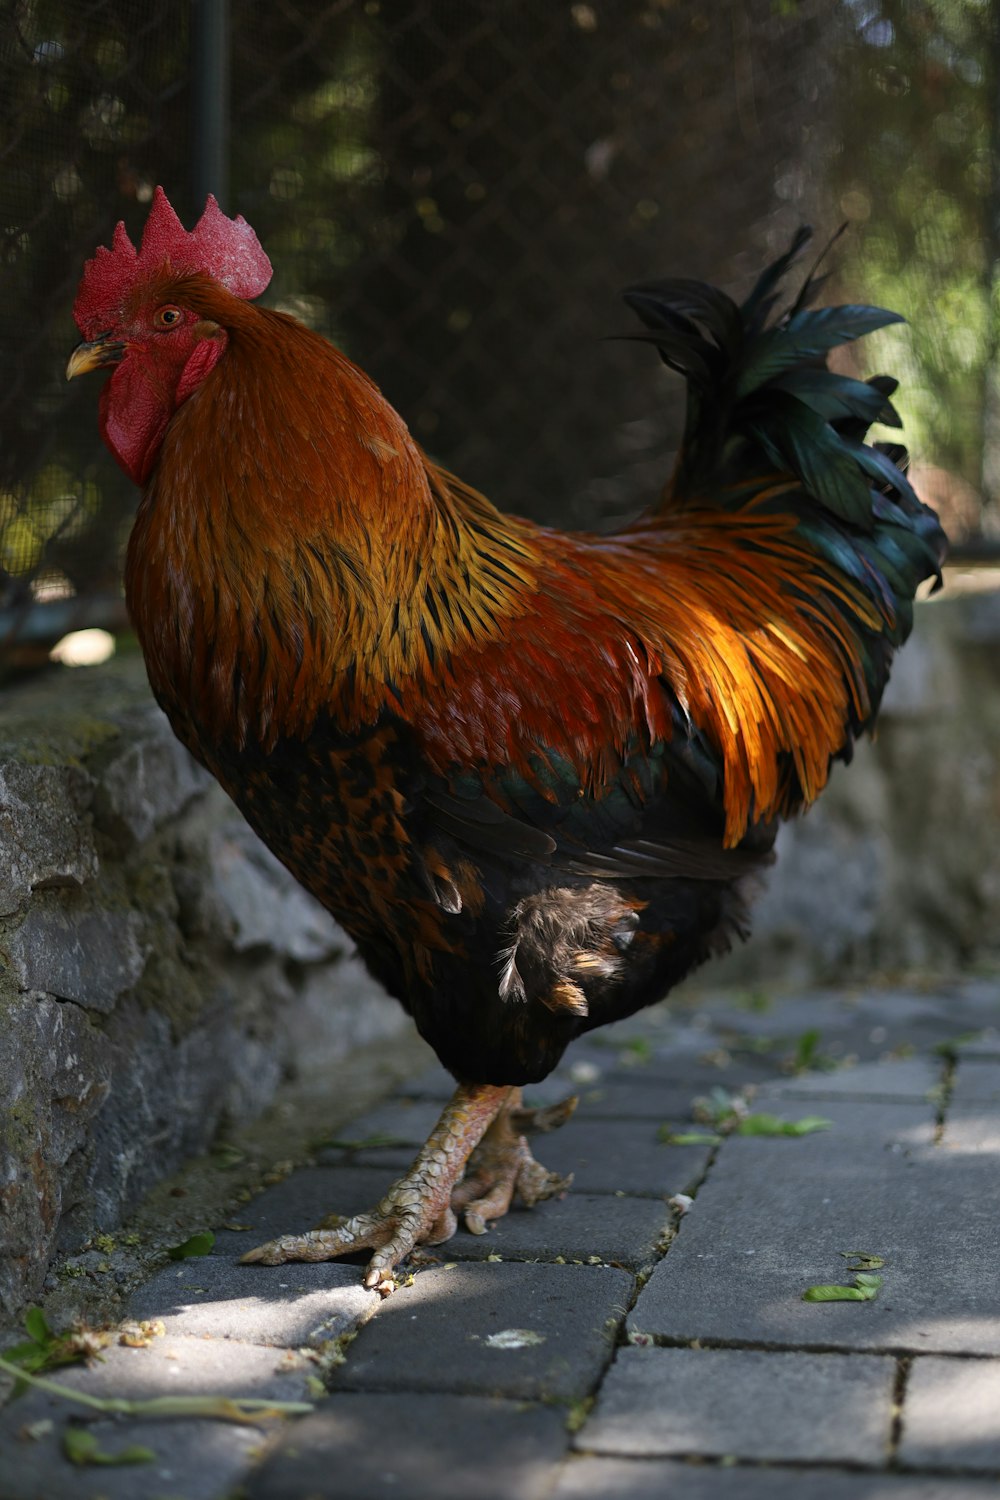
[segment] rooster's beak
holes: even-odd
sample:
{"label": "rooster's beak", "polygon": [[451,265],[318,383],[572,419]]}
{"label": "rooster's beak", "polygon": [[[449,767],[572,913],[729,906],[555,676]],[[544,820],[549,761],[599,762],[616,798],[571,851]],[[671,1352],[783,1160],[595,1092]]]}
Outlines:
{"label": "rooster's beak", "polygon": [[73,351],[67,364],[66,375],[67,380],[102,367],[109,366],[119,363],[125,352],[125,343],[111,338],[110,334],[104,334],[92,340],[80,343]]}

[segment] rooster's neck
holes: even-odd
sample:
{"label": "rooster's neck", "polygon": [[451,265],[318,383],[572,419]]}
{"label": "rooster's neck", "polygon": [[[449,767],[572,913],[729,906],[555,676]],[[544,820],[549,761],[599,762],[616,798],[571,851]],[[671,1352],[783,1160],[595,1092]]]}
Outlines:
{"label": "rooster's neck", "polygon": [[130,541],[126,577],[127,596],[155,692],[185,739],[272,745],[280,735],[304,736],[322,713],[334,711],[345,726],[370,722],[404,692],[441,673],[452,650],[502,632],[534,585],[536,559],[528,526],[500,515],[487,501],[426,463],[402,420],[368,379],[327,343],[279,314],[266,314],[252,340],[234,339],[226,357],[171,423]]}

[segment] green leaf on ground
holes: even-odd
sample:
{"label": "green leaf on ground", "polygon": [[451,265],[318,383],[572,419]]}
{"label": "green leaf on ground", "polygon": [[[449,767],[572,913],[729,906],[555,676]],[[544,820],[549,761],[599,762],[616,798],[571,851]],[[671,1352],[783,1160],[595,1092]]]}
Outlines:
{"label": "green leaf on ground", "polygon": [[193,1235],[181,1244],[169,1248],[167,1253],[171,1260],[181,1260],[192,1257],[207,1256],[211,1251],[215,1242],[215,1234],[211,1231],[204,1231]]}
{"label": "green leaf on ground", "polygon": [[106,1466],[128,1465],[155,1462],[156,1453],[147,1447],[133,1444],[114,1455],[101,1449],[97,1437],[85,1429],[69,1426],[63,1434],[63,1448],[67,1458],[73,1463],[79,1466],[101,1465]]}
{"label": "green leaf on ground", "polygon": [[724,1138],[718,1134],[703,1132],[674,1132],[666,1125],[659,1127],[657,1134],[658,1143],[672,1145],[686,1145],[717,1144]]}
{"label": "green leaf on ground", "polygon": [[746,1136],[768,1136],[799,1137],[830,1128],[833,1122],[823,1117],[815,1116],[807,1116],[795,1121],[789,1121],[775,1115],[764,1113],[753,1113],[740,1120],[735,1129],[735,1134]]}
{"label": "green leaf on ground", "polygon": [[802,1300],[809,1302],[869,1301],[875,1299],[882,1285],[883,1280],[882,1276],[860,1273],[855,1276],[853,1285],[819,1285],[808,1288],[802,1295]]}
{"label": "green leaf on ground", "polygon": [[878,1270],[884,1267],[885,1261],[883,1257],[865,1252],[840,1252],[841,1256],[854,1263],[847,1268],[852,1272],[866,1272]]}

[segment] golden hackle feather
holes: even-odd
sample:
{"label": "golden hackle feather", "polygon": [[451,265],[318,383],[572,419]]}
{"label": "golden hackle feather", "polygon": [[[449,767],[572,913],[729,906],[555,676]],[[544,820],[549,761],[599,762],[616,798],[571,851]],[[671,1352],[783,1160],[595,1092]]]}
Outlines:
{"label": "golden hackle feather", "polygon": [[[288,317],[241,303],[203,277],[170,282],[169,294],[228,329],[231,345],[210,383],[175,415],[128,554],[130,602],[158,690],[178,703],[196,703],[201,734],[271,746],[279,736],[305,737],[321,714],[332,711],[344,728],[361,727],[388,710],[413,724],[432,768],[482,764],[533,775],[551,753],[576,766],[582,785],[598,792],[630,745],[670,738],[674,700],[722,761],[727,845],[737,844],[751,823],[791,810],[795,798],[814,799],[846,737],[848,717],[868,712],[857,631],[882,624],[876,605],[796,534],[795,518],[764,509],[784,488],[780,479],[737,512],[689,505],[606,539],[553,532],[501,514],[476,492],[429,464],[372,383],[336,350]],[[158,489],[169,482],[171,504],[158,505]]]}

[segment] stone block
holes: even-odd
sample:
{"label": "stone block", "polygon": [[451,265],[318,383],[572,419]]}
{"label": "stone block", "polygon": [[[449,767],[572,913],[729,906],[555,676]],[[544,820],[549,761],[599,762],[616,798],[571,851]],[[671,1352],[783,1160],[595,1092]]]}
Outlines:
{"label": "stone block", "polygon": [[953,1082],[950,1103],[959,1108],[976,1103],[995,1106],[1000,1103],[1000,1060],[989,1057],[977,1058],[966,1054],[959,1061]]}
{"label": "stone block", "polygon": [[[636,1268],[652,1263],[672,1213],[663,1199],[579,1193],[572,1187],[565,1197],[546,1200],[531,1210],[517,1205],[480,1237],[460,1227],[453,1238],[430,1252],[444,1260],[479,1261],[495,1255],[511,1261],[564,1259],[586,1263],[591,1257]],[[254,1200],[240,1217],[252,1226],[248,1237],[221,1235],[219,1251],[242,1254],[252,1243],[312,1228],[328,1214],[351,1215],[374,1207],[400,1172],[399,1167],[366,1165],[306,1169]],[[688,1172],[678,1162],[678,1192],[689,1182]]]}
{"label": "stone block", "polygon": [[[75,1500],[135,1500],[135,1496],[183,1496],[185,1500],[215,1500],[231,1491],[265,1441],[262,1428],[209,1419],[98,1418],[86,1425],[104,1451],[114,1455],[132,1444],[152,1449],[154,1462],[137,1466],[81,1468],[68,1461],[61,1446],[68,1419],[80,1410],[45,1392],[32,1391],[0,1412],[0,1450],[3,1454],[2,1500],[50,1500],[69,1495]],[[313,1369],[306,1360],[279,1356],[278,1351],[203,1338],[155,1338],[147,1348],[131,1349],[112,1345],[92,1367],[75,1366],[58,1371],[58,1381],[72,1389],[106,1399],[121,1396],[135,1401],[169,1395],[223,1396],[289,1401],[306,1399],[306,1382]],[[40,1421],[54,1424],[35,1439],[22,1435]]]}
{"label": "stone block", "polygon": [[892,1402],[895,1360],[871,1355],[850,1356],[735,1350],[631,1348],[620,1351],[602,1386],[594,1413],[574,1439],[577,1447],[588,1452],[646,1457],[685,1456],[745,1458],[768,1461],[883,1463],[887,1457],[892,1424]]}
{"label": "stone block", "polygon": [[984,1470],[994,1475],[1000,1468],[1000,1360],[941,1359],[928,1357],[915,1360],[909,1374],[904,1401],[900,1459],[906,1465],[936,1469]]}
{"label": "stone block", "polygon": [[[639,1296],[629,1322],[632,1331],[684,1341],[698,1339],[780,1346],[1000,1354],[1000,1271],[996,1258],[995,1157],[936,1144],[928,1108],[915,1105],[823,1100],[814,1109],[834,1121],[832,1130],[796,1139],[732,1138],[726,1141],[668,1253]],[[881,1255],[883,1286],[875,1301],[806,1304],[801,1295],[810,1285],[849,1282],[847,1251]],[[789,1102],[781,1112],[795,1118]]]}
{"label": "stone block", "polygon": [[815,1072],[763,1084],[757,1095],[758,1100],[813,1100],[854,1098],[871,1101],[927,1101],[933,1099],[942,1078],[942,1063],[935,1058],[915,1056],[906,1058],[863,1063],[830,1071]]}
{"label": "stone block", "polygon": [[351,1345],[346,1363],[332,1373],[334,1388],[373,1391],[422,1392],[499,1396],[564,1403],[578,1400],[591,1390],[607,1362],[632,1291],[633,1278],[622,1270],[601,1266],[466,1263],[420,1271],[410,1285],[395,1293]]}
{"label": "stone block", "polygon": [[336,1493],[339,1500],[479,1500],[548,1500],[553,1468],[567,1445],[563,1412],[472,1395],[411,1394],[403,1401],[391,1394],[337,1392],[317,1413],[286,1430],[275,1450],[242,1488],[247,1500],[288,1500]]}
{"label": "stone block", "polygon": [[293,1348],[307,1344],[318,1345],[356,1329],[379,1305],[378,1293],[364,1289],[356,1268],[332,1262],[316,1264],[295,1263],[280,1267],[243,1266],[230,1257],[217,1254],[169,1264],[131,1298],[127,1316],[136,1319],[162,1319],[169,1334]]}
{"label": "stone block", "polygon": [[[572,1194],[605,1194],[651,1196],[661,1199],[686,1191],[703,1176],[711,1147],[664,1144],[660,1124],[650,1120],[595,1119],[585,1104],[564,1126],[551,1133],[531,1136],[532,1151],[547,1168],[562,1175],[573,1173]],[[361,1142],[363,1149],[352,1152],[334,1148],[323,1155],[330,1162],[361,1161],[364,1165],[404,1171],[436,1122],[439,1112],[436,1102],[412,1099],[396,1099],[352,1121],[342,1138]],[[692,1129],[688,1119],[669,1126],[679,1132]],[[364,1146],[382,1139],[386,1144]]]}
{"label": "stone block", "polygon": [[905,1475],[814,1466],[783,1468],[775,1464],[689,1464],[674,1460],[579,1457],[564,1466],[550,1500],[765,1500],[825,1500],[995,1500],[995,1487],[985,1480]]}

